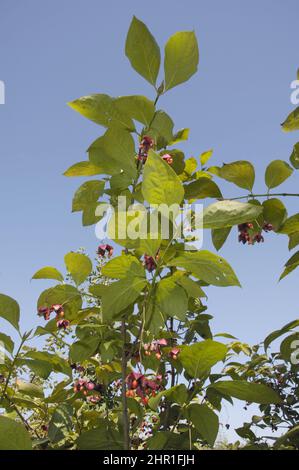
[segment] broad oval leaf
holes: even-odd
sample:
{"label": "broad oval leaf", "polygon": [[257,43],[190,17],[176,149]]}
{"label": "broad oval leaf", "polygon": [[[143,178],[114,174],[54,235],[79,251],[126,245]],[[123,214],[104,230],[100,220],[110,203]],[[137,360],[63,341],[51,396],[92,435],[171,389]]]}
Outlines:
{"label": "broad oval leaf", "polygon": [[293,329],[299,326],[299,320],[295,320],[291,322],[290,322],[280,329],[274,331],[267,336],[264,341],[264,347],[266,351],[270,345],[274,340]]}
{"label": "broad oval leaf", "polygon": [[204,177],[201,177],[185,186],[185,198],[189,200],[192,199],[215,198],[223,198],[220,190],[216,183],[208,178]]}
{"label": "broad oval leaf", "polygon": [[92,176],[97,175],[103,173],[102,169],[98,166],[89,161],[83,161],[75,164],[70,167],[64,172],[64,176],[72,177],[87,176]]}
{"label": "broad oval leaf", "polygon": [[90,274],[92,270],[92,263],[88,256],[81,253],[69,252],[71,253],[66,254],[64,259],[65,261],[66,267],[72,278],[75,281],[76,285],[82,284],[87,278]]}
{"label": "broad oval leaf", "polygon": [[155,411],[157,410],[160,401],[163,397],[167,398],[168,401],[182,405],[184,405],[186,402],[188,398],[188,392],[186,387],[185,384],[178,384],[178,385],[171,387],[168,389],[159,393],[154,397],[150,399],[149,404],[150,408]]}
{"label": "broad oval leaf", "polygon": [[207,441],[210,446],[213,446],[217,437],[218,432],[219,428],[219,418],[208,406],[204,404],[200,404],[192,403],[187,409],[188,416],[196,430],[200,433],[203,439]]}
{"label": "broad oval leaf", "polygon": [[202,250],[197,252],[186,252],[172,259],[168,263],[169,266],[174,266],[183,268],[199,279],[213,285],[220,286],[241,286],[233,270],[225,259],[206,250]]}
{"label": "broad oval leaf", "polygon": [[0,450],[32,450],[32,443],[30,435],[26,429],[24,425],[12,419],[8,418],[4,416],[0,416]]}
{"label": "broad oval leaf", "polygon": [[184,288],[176,284],[175,280],[171,277],[163,279],[158,283],[156,293],[156,300],[159,308],[163,315],[167,317],[173,317],[179,320],[185,321],[186,317],[186,313],[188,309],[188,299]]}
{"label": "broad oval leaf", "polygon": [[178,358],[188,375],[193,378],[201,378],[209,374],[211,368],[218,362],[224,360],[227,353],[227,348],[224,344],[208,339],[207,340],[190,345],[182,346],[180,348],[181,350]]}
{"label": "broad oval leaf", "polygon": [[288,235],[292,234],[296,232],[299,232],[299,213],[298,213],[291,216],[285,220],[283,224],[279,229],[279,233],[282,233]]}
{"label": "broad oval leaf", "polygon": [[5,334],[0,332],[0,346],[1,344],[2,343],[7,351],[12,354],[14,349],[14,343],[10,337],[11,336],[9,336]]}
{"label": "broad oval leaf", "polygon": [[126,39],[125,52],[133,68],[150,83],[155,86],[160,66],[160,49],[155,39],[145,24],[134,16],[133,17]]}
{"label": "broad oval leaf", "polygon": [[225,228],[213,229],[211,230],[212,242],[216,250],[219,251],[224,244],[227,238],[230,233],[231,229],[231,227],[223,227]]}
{"label": "broad oval leaf", "polygon": [[121,127],[125,129],[134,130],[134,124],[130,117],[120,111],[115,105],[115,99],[105,94],[94,94],[82,97],[73,101],[68,103],[70,107],[85,117],[105,127]]}
{"label": "broad oval leaf", "polygon": [[150,151],[146,162],[144,168],[142,187],[142,193],[147,202],[151,204],[165,204],[169,206],[173,204],[180,204],[184,196],[184,188],[179,178],[170,166],[158,155],[154,152]]}
{"label": "broad oval leaf", "polygon": [[64,279],[62,274],[54,267],[47,266],[43,268],[42,268],[35,273],[32,277],[32,279],[51,279],[56,280],[62,282],[63,280]]}
{"label": "broad oval leaf", "polygon": [[282,357],[285,361],[291,362],[292,365],[297,366],[298,366],[299,362],[299,332],[295,332],[283,340],[280,346],[280,353]]}
{"label": "broad oval leaf", "polygon": [[186,81],[197,71],[199,59],[199,53],[197,40],[194,31],[184,31],[182,32],[178,32],[169,38],[165,46],[165,57],[164,61],[165,79],[165,91],[170,89]]}
{"label": "broad oval leaf", "polygon": [[32,397],[44,399],[44,394],[42,386],[37,385],[33,383],[24,381],[19,379],[17,379],[16,383],[18,391],[23,394]]}
{"label": "broad oval leaf", "polygon": [[133,277],[126,277],[126,278],[112,283],[111,285],[105,287],[102,293],[102,303],[103,317],[104,321],[108,321],[112,319],[117,316],[117,315],[135,302],[147,284],[146,280],[141,278]]}
{"label": "broad oval leaf", "polygon": [[241,380],[234,380],[230,381],[220,381],[213,384],[208,387],[214,389],[221,393],[238,399],[261,404],[278,404],[282,402],[282,400],[278,394],[271,388],[263,384],[253,383],[248,382]]}
{"label": "broad oval leaf", "polygon": [[[38,299],[37,307],[50,307],[55,304],[59,304],[63,305],[64,312],[67,319],[71,321],[77,316],[78,312],[82,306],[82,300],[80,292],[73,285],[65,284],[61,284],[48,289],[47,289],[41,293]],[[56,324],[54,319],[54,323],[53,327],[56,329]]]}
{"label": "broad oval leaf", "polygon": [[247,203],[244,203],[236,201],[225,200],[223,201],[219,201],[212,204],[205,208],[203,212],[203,220],[204,228],[208,228],[212,229],[219,228],[228,227],[239,224],[256,220],[260,216],[262,212],[262,208],[263,207]]}
{"label": "broad oval leaf", "polygon": [[72,203],[72,211],[74,212],[83,210],[87,208],[92,204],[96,203],[101,195],[103,194],[104,190],[105,182],[98,180],[94,180],[92,181],[88,181],[82,184],[77,190],[74,195]]}
{"label": "broad oval leaf", "polygon": [[100,174],[119,175],[121,174],[129,178],[134,178],[136,174],[136,163],[134,158],[135,154],[135,146],[134,141],[130,133],[122,129],[116,128],[109,128],[104,135],[95,140],[88,149],[90,163],[96,166]]}
{"label": "broad oval leaf", "polygon": [[288,249],[290,250],[297,246],[299,243],[299,230],[298,232],[294,232],[289,235],[289,240]]}
{"label": "broad oval leaf", "polygon": [[0,317],[4,318],[6,320],[14,326],[17,330],[19,329],[19,325],[20,309],[18,303],[12,298],[6,295],[2,294],[0,294]]}
{"label": "broad oval leaf", "polygon": [[278,186],[283,183],[286,179],[290,177],[293,172],[293,170],[285,161],[281,160],[274,160],[267,166],[265,174],[265,182],[268,188],[271,189]]}
{"label": "broad oval leaf", "polygon": [[146,97],[141,95],[131,95],[129,96],[122,96],[115,99],[115,106],[122,112],[128,114],[131,118],[148,126],[151,122],[154,116],[155,110],[155,106],[153,102]]}
{"label": "broad oval leaf", "polygon": [[114,258],[104,265],[102,269],[102,275],[111,278],[120,279],[132,276],[145,278],[145,270],[142,264],[135,256],[122,254],[122,255]]}
{"label": "broad oval leaf", "polygon": [[123,450],[123,435],[115,430],[111,428],[107,428],[108,424],[105,420],[99,420],[97,421],[102,421],[100,427],[83,432],[78,438],[76,442],[79,450],[93,450],[91,451],[100,450]]}
{"label": "broad oval leaf", "polygon": [[287,132],[297,130],[299,130],[299,107],[297,107],[294,111],[289,114],[286,119],[282,124],[282,129]]}
{"label": "broad oval leaf", "polygon": [[275,231],[279,230],[279,229],[287,217],[287,211],[283,203],[279,199],[275,198],[271,198],[263,202],[263,213],[265,222],[272,224]]}
{"label": "broad oval leaf", "polygon": [[293,166],[295,169],[299,169],[299,142],[298,142],[294,145],[292,153],[290,157],[290,161]]}
{"label": "broad oval leaf", "polygon": [[255,171],[253,166],[249,161],[241,160],[226,164],[221,167],[211,167],[208,171],[228,181],[233,183],[242,188],[251,191],[254,184],[255,178]]}

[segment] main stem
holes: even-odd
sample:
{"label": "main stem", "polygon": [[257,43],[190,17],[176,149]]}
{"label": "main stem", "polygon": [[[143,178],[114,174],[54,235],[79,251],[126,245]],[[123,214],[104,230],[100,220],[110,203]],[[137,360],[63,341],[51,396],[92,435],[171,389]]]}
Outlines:
{"label": "main stem", "polygon": [[130,428],[128,412],[127,401],[126,391],[127,391],[126,383],[127,369],[126,342],[126,323],[124,318],[121,323],[121,332],[123,345],[122,356],[122,396],[123,418],[124,440],[124,449],[129,451],[130,447]]}
{"label": "main stem", "polygon": [[[130,447],[130,427],[128,411],[127,400],[127,394],[126,396],[127,388],[126,384],[127,370],[127,366],[128,358],[126,348],[126,323],[124,318],[121,323],[121,329],[122,341],[123,345],[121,366],[122,372],[122,388],[121,392],[122,396],[122,408],[124,436],[124,449],[129,451]],[[132,195],[131,204],[135,203],[134,202],[134,193],[139,180],[140,176],[142,172],[142,161],[138,161],[136,177],[135,178],[132,185]],[[156,106],[158,100],[161,94],[158,92],[153,106]],[[147,128],[150,128],[154,119],[156,113],[155,112]]]}

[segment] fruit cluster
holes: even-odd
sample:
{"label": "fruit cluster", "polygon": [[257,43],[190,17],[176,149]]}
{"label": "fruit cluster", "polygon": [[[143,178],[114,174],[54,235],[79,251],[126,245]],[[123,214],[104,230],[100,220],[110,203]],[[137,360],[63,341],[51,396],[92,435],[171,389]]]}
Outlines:
{"label": "fruit cluster", "polygon": [[126,380],[128,391],[127,389],[126,395],[129,397],[136,397],[136,396],[140,397],[141,401],[144,405],[147,405],[150,397],[156,396],[156,393],[162,389],[162,379],[163,379],[162,375],[157,375],[153,378],[148,378],[143,374],[135,372],[131,372],[127,377]]}
{"label": "fruit cluster", "polygon": [[68,320],[64,319],[64,313],[63,306],[60,304],[55,304],[50,307],[43,306],[38,308],[38,315],[41,316],[47,321],[50,319],[51,313],[55,313],[56,315],[56,323],[58,328],[60,329],[64,329],[64,330],[69,327],[70,323]]}
{"label": "fruit cluster", "polygon": [[103,245],[99,245],[97,252],[98,256],[103,257],[106,255],[104,254],[108,254],[108,257],[111,257],[113,253],[113,247],[108,244],[101,244]]}
{"label": "fruit cluster", "polygon": [[147,136],[143,136],[143,137],[140,143],[139,148],[137,159],[137,160],[142,162],[143,164],[146,162],[149,150],[154,147],[154,141],[151,137]]}
{"label": "fruit cluster", "polygon": [[262,234],[262,231],[268,232],[273,230],[273,228],[272,224],[268,223],[264,223],[262,229],[256,232],[254,229],[254,225],[251,223],[244,223],[238,225],[238,229],[239,233],[238,237],[238,241],[244,244],[252,245],[256,243],[264,242],[264,238]]}
{"label": "fruit cluster", "polygon": [[161,347],[166,346],[167,346],[168,343],[166,339],[162,339],[158,340],[155,340],[150,343],[145,343],[143,347],[145,352],[146,357],[147,356],[151,356],[152,353],[154,353],[157,359],[160,360],[162,356],[162,351]]}
{"label": "fruit cluster", "polygon": [[163,160],[170,165],[174,164],[173,163],[173,159],[172,156],[168,154],[164,154],[162,157]]}
{"label": "fruit cluster", "polygon": [[[74,384],[73,389],[75,393],[82,393],[86,397],[87,401],[93,404],[95,404],[101,401],[102,397],[101,396],[102,391],[103,393],[103,389],[102,385],[98,384],[95,383],[87,379],[82,378],[77,380]],[[94,392],[98,392],[95,395]]]}
{"label": "fruit cluster", "polygon": [[144,259],[143,264],[148,272],[151,272],[155,270],[157,266],[156,262],[158,258],[158,254],[156,255],[155,260],[152,256],[145,254],[144,255]]}

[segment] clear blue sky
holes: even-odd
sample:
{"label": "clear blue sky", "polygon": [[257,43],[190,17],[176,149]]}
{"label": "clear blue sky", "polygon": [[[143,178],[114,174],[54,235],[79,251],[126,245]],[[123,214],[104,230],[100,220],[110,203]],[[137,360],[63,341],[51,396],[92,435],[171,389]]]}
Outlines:
{"label": "clear blue sky", "polygon": [[[215,153],[212,163],[219,164],[240,159],[250,160],[257,168],[256,192],[264,192],[263,177],[265,167],[271,159],[287,159],[297,139],[295,133],[285,134],[280,129],[280,123],[294,106],[290,102],[290,82],[294,80],[298,63],[298,21],[299,5],[297,0],[269,0],[245,2],[236,0],[143,1],[62,0],[40,1],[0,0],[0,79],[6,84],[6,104],[0,106],[0,149],[1,169],[0,202],[1,220],[0,243],[0,291],[17,299],[21,305],[23,329],[37,325],[36,300],[42,289],[48,287],[52,282],[35,281],[30,283],[31,276],[41,266],[52,265],[62,269],[64,253],[84,246],[92,256],[98,246],[93,229],[82,228],[79,214],[71,214],[71,200],[74,191],[84,179],[68,179],[62,176],[63,171],[73,163],[84,159],[87,146],[102,133],[102,129],[81,117],[66,106],[66,102],[89,93],[102,92],[113,95],[144,94],[153,97],[151,86],[132,70],[123,52],[126,33],[133,14],[145,21],[161,45],[175,31],[195,29],[201,50],[199,72],[187,83],[171,90],[161,101],[161,106],[173,117],[177,128],[191,127],[189,142],[183,147],[186,154],[195,156],[212,147]],[[220,253],[232,264],[244,288],[209,288],[209,312],[215,316],[213,332],[227,331],[250,343],[263,339],[268,332],[299,316],[297,295],[299,270],[278,285],[277,280],[288,257],[287,237],[267,234],[265,244],[249,247],[238,244],[236,230]],[[299,172],[280,187],[298,193]],[[238,195],[243,191],[225,183],[225,196]],[[288,201],[290,215],[299,211],[299,200]],[[211,245],[207,234],[204,247],[210,249]]]}

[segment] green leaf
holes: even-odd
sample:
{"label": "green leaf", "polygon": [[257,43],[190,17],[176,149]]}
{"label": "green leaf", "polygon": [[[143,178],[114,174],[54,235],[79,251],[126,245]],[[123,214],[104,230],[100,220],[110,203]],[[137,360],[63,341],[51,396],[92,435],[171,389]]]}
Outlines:
{"label": "green leaf", "polygon": [[75,164],[68,168],[64,173],[64,175],[69,177],[88,176],[92,176],[97,175],[103,173],[101,168],[98,166],[89,161],[83,161]]}
{"label": "green leaf", "polygon": [[299,107],[298,107],[288,115],[286,119],[282,124],[282,129],[287,132],[297,130],[299,130]]}
{"label": "green leaf", "polygon": [[247,203],[243,203],[236,201],[225,200],[223,201],[219,201],[212,204],[205,208],[203,212],[203,218],[204,228],[208,228],[212,229],[219,228],[228,227],[239,224],[253,221],[258,218],[262,211],[262,207],[254,205]]}
{"label": "green leaf", "polygon": [[173,170],[167,163],[163,161],[161,157],[154,152],[150,151],[144,167],[142,187],[142,193],[145,199],[151,204],[165,204],[169,206],[173,204],[180,204],[184,196],[184,190],[181,182],[176,174]]}
{"label": "green leaf", "polygon": [[23,358],[29,358],[37,361],[46,363],[50,365],[52,369],[52,371],[64,374],[72,377],[72,370],[68,362],[63,358],[56,354],[52,354],[45,351],[28,351]]}
{"label": "green leaf", "polygon": [[268,223],[272,224],[275,231],[279,230],[279,229],[285,220],[287,216],[287,211],[284,205],[279,199],[275,198],[271,198],[263,202],[263,208],[264,220]]}
{"label": "green leaf", "polygon": [[286,219],[282,226],[280,227],[279,232],[280,233],[281,233],[289,235],[295,232],[299,232],[299,213],[296,214]]}
{"label": "green leaf", "polygon": [[211,233],[212,237],[212,241],[214,246],[217,251],[221,249],[221,248],[224,244],[227,238],[230,233],[231,229],[231,227],[223,227],[225,228],[216,229],[212,229]]}
{"label": "green leaf", "polygon": [[252,402],[262,404],[278,404],[282,401],[279,395],[271,388],[263,384],[251,383],[239,380],[232,381],[220,381],[212,384],[208,387],[214,389],[225,395],[228,395],[235,398],[249,402]]}
{"label": "green leaf", "polygon": [[71,362],[76,363],[80,363],[85,360],[93,356],[96,352],[98,348],[100,342],[100,338],[95,335],[94,336],[90,336],[86,338],[75,342],[71,345],[70,350],[70,358]]}
{"label": "green leaf", "polygon": [[185,321],[186,317],[186,313],[188,309],[188,299],[184,288],[176,284],[175,280],[172,276],[167,278],[163,279],[158,283],[156,293],[156,298],[158,306],[163,315],[173,317],[179,320]]}
{"label": "green leaf", "polygon": [[185,198],[189,200],[192,199],[213,198],[222,198],[221,192],[219,188],[215,182],[205,177],[201,177],[195,181],[185,186]]}
{"label": "green leaf", "polygon": [[165,46],[165,57],[164,61],[165,79],[165,91],[170,89],[186,81],[197,71],[199,59],[199,54],[197,41],[195,33],[192,31],[185,31],[181,32],[178,32],[169,38]]}
{"label": "green leaf", "polygon": [[100,427],[83,432],[79,437],[76,442],[79,450],[93,450],[91,451],[100,450],[123,450],[123,435],[118,432],[107,425],[106,421],[102,420],[102,422]]}
{"label": "green leaf", "polygon": [[172,387],[166,390],[159,393],[154,397],[149,400],[149,405],[152,410],[156,411],[159,405],[160,401],[163,397],[167,398],[168,401],[182,405],[186,403],[188,396],[188,392],[186,386],[183,384],[179,384],[177,385]]}
{"label": "green leaf", "polygon": [[29,368],[35,375],[40,377],[46,380],[49,376],[53,370],[52,367],[51,363],[44,361],[39,360],[29,359],[18,358],[16,361],[16,365],[21,366],[25,366]]}
{"label": "green leaf", "polygon": [[92,181],[88,181],[81,185],[75,193],[73,198],[72,205],[72,211],[74,212],[83,210],[87,208],[92,204],[96,203],[101,195],[102,195],[104,191],[105,181],[94,180]]}
{"label": "green leaf", "polygon": [[73,101],[68,104],[71,108],[78,112],[85,117],[105,127],[120,127],[125,129],[134,130],[134,124],[130,117],[120,111],[115,104],[115,99],[105,94],[93,94],[91,95],[82,97]]}
{"label": "green leaf", "polygon": [[211,167],[208,171],[216,175],[221,178],[233,183],[242,188],[251,191],[254,184],[255,178],[255,171],[253,166],[250,162],[241,160],[226,164],[221,167]]}
{"label": "green leaf", "polygon": [[155,112],[155,116],[150,127],[147,133],[150,136],[155,140],[156,146],[158,150],[165,147],[170,144],[173,139],[173,130],[174,124],[172,120],[168,114],[161,110]]}
{"label": "green leaf", "polygon": [[6,320],[18,330],[19,329],[19,325],[20,309],[18,303],[12,298],[3,294],[0,294],[0,317],[4,318]]}
{"label": "green leaf", "polygon": [[125,52],[133,68],[150,83],[155,86],[160,66],[160,50],[157,43],[145,24],[134,16],[133,17],[126,39]]}
{"label": "green leaf", "polygon": [[135,147],[134,141],[130,133],[122,129],[117,128],[107,129],[104,135],[94,141],[91,145],[88,150],[90,162],[99,169],[99,173],[113,175],[118,175],[123,174],[129,178],[134,178],[136,174]]}
{"label": "green leaf", "polygon": [[213,154],[213,149],[209,149],[211,150],[206,151],[201,154],[199,158],[200,160],[201,165],[203,166],[209,161]]}
{"label": "green leaf", "polygon": [[288,249],[290,250],[297,246],[299,243],[299,231],[297,232],[291,233],[289,236],[289,240]]}
{"label": "green leaf", "polygon": [[196,159],[193,156],[185,161],[185,167],[183,172],[180,176],[180,178],[182,181],[186,181],[190,179],[192,176],[192,175],[196,170],[198,164]]}
{"label": "green leaf", "polygon": [[298,142],[294,145],[292,153],[290,157],[290,161],[293,166],[295,169],[299,169],[299,142]]}
{"label": "green leaf", "polygon": [[82,300],[80,292],[73,286],[66,284],[61,285],[57,285],[42,292],[38,300],[37,307],[50,307],[55,304],[59,304],[63,305],[64,312],[67,319],[71,320],[75,317],[82,306]]}
{"label": "green leaf", "polygon": [[299,429],[299,425],[295,425],[294,427],[290,429],[284,434],[275,440],[273,447],[275,450],[280,448],[281,446],[284,451],[285,447],[286,449],[289,441],[290,445],[291,445],[296,442],[298,438]]}
{"label": "green leaf", "polygon": [[122,113],[127,114],[133,119],[146,125],[147,126],[150,124],[154,116],[155,110],[155,106],[153,102],[146,97],[141,95],[133,95],[129,96],[123,96],[115,99],[115,105]]}
{"label": "green leaf", "polygon": [[107,264],[103,266],[102,271],[102,275],[111,278],[117,279],[121,279],[132,276],[137,277],[145,278],[145,270],[142,264],[135,256],[122,254],[121,256],[111,259]]}
{"label": "green leaf", "polygon": [[278,186],[283,183],[286,179],[290,177],[293,172],[293,170],[285,161],[281,160],[274,160],[267,166],[265,174],[265,182],[268,188],[271,189]]}
{"label": "green leaf", "polygon": [[23,394],[32,397],[40,398],[44,398],[44,393],[42,387],[34,384],[30,382],[26,382],[22,380],[18,379],[17,379],[16,383],[18,391]]}
{"label": "green leaf", "polygon": [[234,272],[225,259],[206,250],[202,250],[197,252],[186,252],[172,259],[168,263],[169,266],[174,266],[183,268],[199,279],[213,285],[220,286],[241,286]]}
{"label": "green leaf", "polygon": [[196,429],[201,435],[203,439],[207,441],[210,446],[213,446],[217,437],[219,426],[219,418],[207,405],[203,404],[198,404],[194,403],[189,405],[187,410],[189,418]]}
{"label": "green leaf", "polygon": [[72,423],[73,409],[71,405],[62,403],[56,407],[49,424],[48,435],[49,439],[54,443],[58,443],[60,441],[65,438],[67,433],[72,431],[73,424]]}
{"label": "green leaf", "polygon": [[102,297],[102,303],[103,315],[104,321],[114,318],[118,314],[134,303],[137,299],[147,283],[145,279],[137,278],[131,276],[113,283],[110,285],[105,287]]}
{"label": "green leaf", "polygon": [[0,450],[31,450],[32,448],[31,438],[24,425],[12,419],[0,415]]}
{"label": "green leaf", "polygon": [[295,332],[283,340],[280,346],[280,353],[282,357],[285,361],[291,362],[291,364],[295,366],[299,364],[299,332]]}
{"label": "green leaf", "polygon": [[173,137],[173,139],[170,143],[170,145],[174,145],[179,142],[188,140],[190,129],[188,128],[184,128],[179,130],[178,130]]}
{"label": "green leaf", "polygon": [[184,288],[187,293],[189,297],[195,298],[199,298],[206,297],[206,295],[201,288],[198,283],[193,280],[187,276],[183,274],[176,282]]}
{"label": "green leaf", "polygon": [[3,343],[5,348],[8,352],[12,354],[14,349],[14,343],[10,337],[11,336],[9,336],[5,334],[0,332],[0,344]]}
{"label": "green leaf", "polygon": [[70,274],[76,285],[82,284],[87,278],[90,274],[92,270],[92,263],[88,256],[80,253],[71,252],[66,254],[64,258],[67,270]]}
{"label": "green leaf", "polygon": [[211,367],[215,365],[218,362],[224,360],[227,353],[227,348],[224,344],[208,339],[207,340],[193,344],[189,346],[180,346],[181,351],[178,357],[179,360],[190,377],[195,378],[202,378],[209,374]]}
{"label": "green leaf", "polygon": [[64,280],[63,275],[54,267],[47,266],[47,267],[42,268],[35,273],[32,278],[33,279],[50,279],[57,280],[61,282]]}
{"label": "green leaf", "polygon": [[291,322],[290,322],[284,326],[280,329],[272,332],[266,337],[264,341],[264,345],[265,351],[267,350],[271,343],[279,337],[293,329],[299,326],[299,320],[295,320]]}
{"label": "green leaf", "polygon": [[299,251],[297,251],[297,252],[293,254],[291,258],[287,261],[285,265],[285,269],[281,275],[279,280],[283,279],[285,277],[289,274],[299,266]]}

